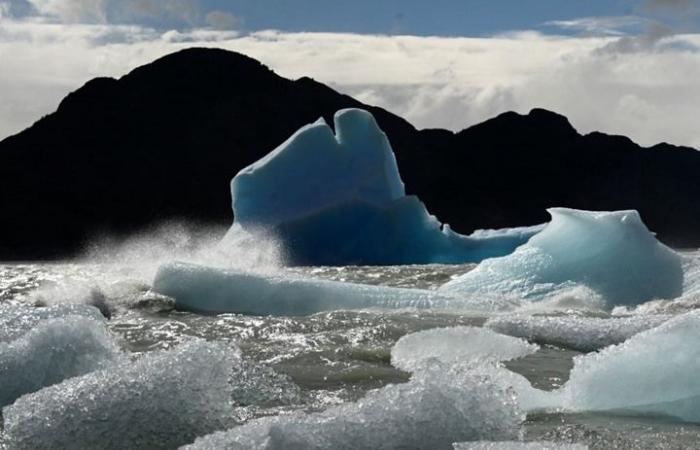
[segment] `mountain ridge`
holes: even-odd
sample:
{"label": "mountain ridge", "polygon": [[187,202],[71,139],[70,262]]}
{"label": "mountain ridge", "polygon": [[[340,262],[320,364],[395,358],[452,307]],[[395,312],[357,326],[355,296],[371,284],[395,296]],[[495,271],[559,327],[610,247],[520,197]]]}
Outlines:
{"label": "mountain ridge", "polygon": [[585,209],[638,209],[649,226],[666,242],[678,246],[700,246],[700,206],[695,205],[700,186],[693,174],[700,170],[700,153],[693,149],[662,143],[645,148],[624,137],[595,132],[582,135],[561,115],[536,107],[527,114],[508,112],[455,133],[439,129],[418,130],[404,119],[376,106],[366,105],[306,76],[295,80],[283,78],[253,58],[221,49],[185,49],[136,68],[120,78],[95,78],[63,99],[56,110],[21,132],[0,141],[0,208],[5,218],[0,225],[0,259],[54,258],[76,253],[95,234],[127,235],[164,220],[184,220],[224,224],[231,221],[228,182],[239,170],[272,150],[301,126],[323,117],[330,124],[335,110],[357,106],[371,111],[392,143],[407,191],[420,197],[431,212],[458,231],[533,224],[547,220],[546,207],[561,206]]}

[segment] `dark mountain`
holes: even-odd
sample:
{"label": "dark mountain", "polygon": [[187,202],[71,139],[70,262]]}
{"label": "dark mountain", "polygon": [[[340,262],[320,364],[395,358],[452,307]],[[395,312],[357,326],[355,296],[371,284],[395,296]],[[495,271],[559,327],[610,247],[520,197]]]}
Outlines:
{"label": "dark mountain", "polygon": [[665,144],[643,149],[627,138],[594,133],[582,137],[563,116],[537,108],[526,115],[507,113],[455,134],[445,130],[417,130],[405,120],[382,109],[365,105],[307,77],[292,81],[278,76],[256,60],[225,50],[191,49],[172,54],[135,70],[120,79],[96,78],[65,98],[56,111],[24,131],[0,142],[0,259],[51,258],[77,252],[86,239],[97,233],[126,234],[167,219],[186,219],[200,222],[229,223],[231,219],[229,181],[237,171],[270,151],[301,126],[323,116],[330,123],[336,109],[359,106],[371,111],[392,142],[407,190],[423,199],[430,211],[458,231],[539,223],[547,219],[546,206],[563,206],[601,210],[635,208],[664,241],[675,246],[700,246],[700,152]]}

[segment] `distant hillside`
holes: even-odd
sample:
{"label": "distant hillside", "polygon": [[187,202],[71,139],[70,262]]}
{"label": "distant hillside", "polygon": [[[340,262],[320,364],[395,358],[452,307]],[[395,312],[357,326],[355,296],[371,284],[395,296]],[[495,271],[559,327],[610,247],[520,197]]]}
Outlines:
{"label": "distant hillside", "polygon": [[254,59],[227,50],[189,49],[169,55],[117,79],[96,78],[65,98],[56,111],[24,131],[0,142],[0,259],[52,258],[78,251],[86,238],[97,233],[126,234],[166,219],[183,219],[224,224],[231,221],[229,181],[237,171],[270,151],[301,126],[323,116],[329,121],[338,108],[361,107],[371,111],[392,142],[408,192],[419,195],[430,211],[458,231],[539,223],[547,219],[546,206],[563,206],[587,209],[638,209],[649,226],[667,243],[678,246],[700,246],[700,152],[665,144],[643,149],[627,138],[594,133],[582,137],[563,116],[537,108],[525,116],[509,112],[458,133],[442,130],[417,130],[407,121],[382,109],[363,104],[307,77],[292,81],[279,76]]}

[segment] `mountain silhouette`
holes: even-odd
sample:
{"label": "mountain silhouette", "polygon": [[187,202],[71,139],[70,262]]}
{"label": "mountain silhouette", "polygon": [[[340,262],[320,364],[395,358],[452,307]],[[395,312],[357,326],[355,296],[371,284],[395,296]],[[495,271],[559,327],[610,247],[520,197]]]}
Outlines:
{"label": "mountain silhouette", "polygon": [[683,247],[700,245],[700,153],[693,149],[663,144],[644,149],[627,138],[596,133],[581,136],[563,116],[538,108],[525,115],[508,112],[457,133],[439,129],[418,130],[403,119],[383,109],[366,105],[307,77],[292,80],[281,77],[253,58],[225,50],[193,48],[165,56],[118,79],[95,78],[62,100],[56,112],[46,116],[27,129],[0,142],[0,260],[50,258],[73,255],[95,234],[126,235],[167,219],[226,224],[232,220],[228,182],[241,169],[269,152],[302,126],[322,116],[330,123],[336,110],[355,106],[369,110],[390,138],[408,194],[417,194],[437,217],[459,232],[540,223],[548,219],[545,207],[558,206],[595,210],[638,209],[648,226],[667,244]]}

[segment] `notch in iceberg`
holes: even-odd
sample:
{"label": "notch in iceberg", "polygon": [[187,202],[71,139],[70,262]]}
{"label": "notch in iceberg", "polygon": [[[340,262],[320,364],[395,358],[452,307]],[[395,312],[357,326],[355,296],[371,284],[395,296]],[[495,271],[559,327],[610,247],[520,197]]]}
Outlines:
{"label": "notch in iceberg", "polygon": [[286,263],[292,265],[345,265],[352,264],[385,265],[392,264],[477,262],[485,258],[508,254],[542,228],[538,227],[517,228],[498,233],[481,232],[470,236],[459,235],[430,215],[417,197],[406,195],[390,143],[369,112],[358,109],[347,109],[336,112],[334,119],[335,134],[323,119],[302,128],[281,145],[263,158],[240,171],[231,182],[232,203],[235,220],[228,237],[239,234],[243,230],[254,235],[272,238],[280,245]]}
{"label": "notch in iceberg", "polygon": [[510,255],[483,261],[473,270],[441,287],[443,291],[470,294],[493,294],[510,295],[533,300],[543,300],[578,286],[585,286],[601,296],[609,308],[619,305],[636,305],[649,300],[675,298],[682,294],[684,277],[681,256],[659,242],[643,223],[637,211],[592,212],[561,208],[550,208],[552,221],[539,233]]}

